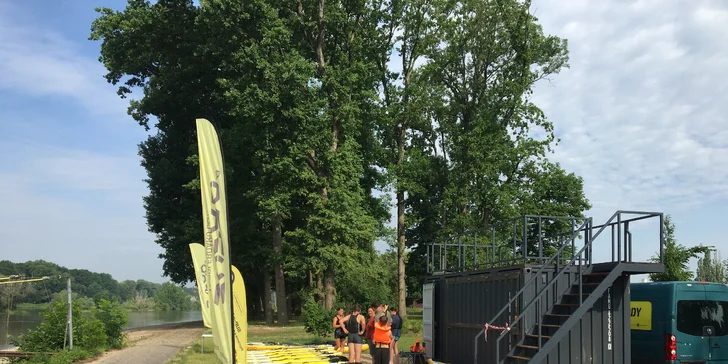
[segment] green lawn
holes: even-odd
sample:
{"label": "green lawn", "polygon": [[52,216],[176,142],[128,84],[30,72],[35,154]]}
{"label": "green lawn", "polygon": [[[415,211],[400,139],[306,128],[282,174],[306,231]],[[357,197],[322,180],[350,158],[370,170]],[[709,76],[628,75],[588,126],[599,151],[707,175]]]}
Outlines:
{"label": "green lawn", "polygon": [[[302,322],[294,319],[288,327],[265,326],[263,322],[250,322],[248,329],[248,342],[265,342],[299,344],[304,345],[325,343],[333,340],[330,338],[321,338],[306,332]],[[212,340],[208,339],[205,342],[205,348],[204,353],[201,353],[201,346],[199,341],[191,347],[182,351],[173,359],[167,363],[194,364],[219,363],[212,351],[214,346]],[[421,328],[422,318],[422,309],[408,308],[402,335],[399,341],[399,350],[404,351],[409,351],[410,346],[417,340],[422,340],[421,332],[414,333],[413,330],[406,330],[410,325]]]}

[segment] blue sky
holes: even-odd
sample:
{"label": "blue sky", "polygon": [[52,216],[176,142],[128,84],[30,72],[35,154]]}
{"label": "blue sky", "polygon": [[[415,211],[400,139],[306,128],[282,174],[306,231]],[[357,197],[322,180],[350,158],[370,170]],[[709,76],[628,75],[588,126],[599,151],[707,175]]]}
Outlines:
{"label": "blue sky", "polygon": [[[547,32],[569,39],[571,68],[538,85],[534,98],[554,123],[561,141],[552,157],[567,169],[584,177],[586,192],[595,207],[588,214],[602,222],[618,209],[656,210],[673,214],[680,243],[714,245],[724,252],[728,247],[722,230],[728,197],[728,103],[724,102],[728,72],[728,3],[721,1],[629,1],[533,0],[533,9]],[[147,135],[126,113],[126,102],[117,98],[114,87],[105,83],[103,66],[97,62],[99,44],[87,40],[95,6],[122,8],[126,1],[112,0],[0,0],[0,199],[0,240],[4,259],[15,261],[43,259],[71,267],[111,273],[116,279],[144,279],[163,282],[159,247],[145,225],[142,197],[147,193],[136,147]],[[647,258],[658,248],[652,239],[639,240],[635,235],[635,258]],[[597,258],[607,252],[597,248]]]}

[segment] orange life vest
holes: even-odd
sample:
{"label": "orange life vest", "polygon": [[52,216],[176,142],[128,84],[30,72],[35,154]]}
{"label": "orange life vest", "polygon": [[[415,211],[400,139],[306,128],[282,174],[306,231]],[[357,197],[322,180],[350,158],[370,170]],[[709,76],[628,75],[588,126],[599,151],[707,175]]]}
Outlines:
{"label": "orange life vest", "polygon": [[385,344],[389,344],[391,340],[390,334],[391,328],[387,325],[382,325],[378,322],[375,323],[375,328],[373,337],[373,341],[376,343]]}
{"label": "orange life vest", "polygon": [[423,352],[423,348],[420,344],[420,340],[416,340],[414,344],[410,347],[410,352],[414,352],[412,353],[419,352]]}

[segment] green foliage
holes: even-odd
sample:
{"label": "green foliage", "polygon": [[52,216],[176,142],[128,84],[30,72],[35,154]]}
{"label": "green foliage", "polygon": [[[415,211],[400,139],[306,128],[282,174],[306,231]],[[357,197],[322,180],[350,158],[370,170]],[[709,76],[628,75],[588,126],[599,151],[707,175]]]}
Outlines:
{"label": "green foliage", "polygon": [[[118,305],[102,299],[100,303],[102,308],[99,312],[95,308],[86,313],[82,312],[79,306],[74,302],[72,306],[73,324],[74,348],[84,349],[89,352],[97,352],[112,345],[120,345],[123,341],[123,334],[120,327],[124,325],[126,319],[125,314]],[[37,328],[29,330],[26,334],[20,336],[14,344],[18,346],[21,351],[38,352],[51,352],[63,350],[66,337],[68,305],[63,302],[57,301],[50,304],[42,313],[43,320]]]}
{"label": "green foliage", "polygon": [[724,262],[720,259],[720,253],[716,251],[714,254],[706,253],[702,259],[701,257],[698,261],[695,280],[699,281],[725,283],[726,281],[726,274]]}
{"label": "green foliage", "polygon": [[[142,92],[129,105],[130,116],[144,128],[155,127],[157,132],[139,145],[150,194],[144,200],[148,223],[163,250],[164,272],[177,284],[195,279],[187,244],[203,241],[194,118],[207,117],[216,123],[225,156],[233,261],[245,277],[253,314],[263,310],[258,304],[272,284],[277,292],[280,311],[286,311],[286,296],[294,292],[293,302],[303,302],[302,293],[316,289],[326,308],[337,302],[369,302],[373,299],[394,302],[398,287],[401,306],[405,289],[394,274],[405,269],[393,256],[397,255],[412,277],[404,281],[411,296],[418,297],[424,273],[424,244],[464,230],[480,228],[500,219],[526,214],[581,216],[590,206],[583,191],[583,180],[546,159],[556,142],[553,125],[532,101],[533,85],[569,66],[566,40],[545,34],[528,7],[529,3],[515,0],[490,1],[468,0],[454,4],[444,1],[364,2],[301,0],[294,8],[286,1],[174,1],[152,2],[130,0],[123,12],[100,8],[89,38],[101,42],[101,60],[108,71],[106,78],[124,98],[134,91]],[[376,256],[372,244],[387,235],[388,201],[373,190],[395,191],[400,214],[395,253]],[[386,69],[394,46],[402,58],[401,73]],[[108,292],[132,300],[131,282]],[[405,257],[405,238],[412,252]]]}
{"label": "green foliage", "polygon": [[[665,271],[662,273],[650,274],[650,279],[655,282],[666,281],[689,281],[693,279],[693,274],[689,269],[688,264],[690,259],[696,258],[701,254],[709,254],[709,248],[704,246],[686,247],[677,242],[674,235],[675,231],[675,226],[672,222],[671,216],[667,215],[664,219],[664,256]],[[660,262],[659,252],[651,259],[656,262]]]}
{"label": "green foliage", "polygon": [[[16,344],[22,351],[37,352],[47,352],[59,350],[63,348],[67,319],[68,307],[66,303],[58,301],[51,304],[42,312],[43,320],[37,328],[29,330],[27,334],[20,335]],[[80,310],[77,305],[73,305],[72,313],[75,318],[83,317]],[[77,318],[74,320],[77,326],[74,327],[74,338],[80,332]]]}
{"label": "green foliage", "polygon": [[118,303],[106,300],[100,300],[99,307],[96,316],[100,321],[104,323],[105,331],[108,340],[107,345],[112,348],[121,348],[124,342],[125,336],[123,329],[129,320],[128,312],[121,307]]}
{"label": "green foliage", "polygon": [[420,320],[405,320],[404,323],[402,330],[403,330],[403,333],[408,333],[417,334],[421,332],[422,330],[422,321]]}
{"label": "green foliage", "polygon": [[125,308],[131,311],[143,312],[148,311],[155,311],[155,303],[153,299],[146,296],[146,293],[137,292],[133,300],[126,301],[124,304]]}
{"label": "green foliage", "polygon": [[153,300],[157,310],[164,311],[175,311],[188,310],[192,308],[191,296],[186,293],[182,288],[172,283],[167,282],[162,284],[160,289],[156,293]]}
{"label": "green foliage", "polygon": [[327,337],[333,332],[332,323],[332,318],[336,315],[335,310],[328,310],[323,307],[321,303],[317,302],[311,297],[309,297],[304,304],[302,315],[306,332],[311,333],[320,337]]}
{"label": "green foliage", "polygon": [[[94,315],[83,315],[80,320],[74,319],[74,345],[77,345],[82,348],[93,349],[106,348],[107,344],[110,340],[106,333],[105,323],[100,320]],[[78,330],[78,334],[76,334],[76,330]]]}
{"label": "green foliage", "polygon": [[63,351],[57,353],[53,355],[39,355],[29,359],[23,359],[17,363],[32,364],[68,364],[88,358],[97,354],[97,351],[91,351],[75,346],[73,350]]}

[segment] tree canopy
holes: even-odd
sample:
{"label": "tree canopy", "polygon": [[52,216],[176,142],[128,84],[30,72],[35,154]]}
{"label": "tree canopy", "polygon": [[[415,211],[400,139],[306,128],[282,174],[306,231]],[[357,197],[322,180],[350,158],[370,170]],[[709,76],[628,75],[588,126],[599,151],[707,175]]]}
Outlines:
{"label": "tree canopy", "polygon": [[0,308],[13,309],[18,303],[32,303],[36,304],[57,301],[65,302],[67,298],[67,282],[65,278],[72,277],[72,297],[74,302],[78,302],[81,307],[94,306],[105,300],[120,303],[125,303],[126,308],[140,311],[163,310],[189,310],[199,306],[192,303],[190,298],[197,297],[198,293],[195,288],[188,293],[185,289],[170,283],[161,284],[142,280],[126,280],[118,283],[110,274],[93,272],[83,269],[69,269],[50,262],[41,260],[18,263],[2,260],[0,264],[0,276],[19,275],[25,277],[43,277],[48,276],[50,279],[32,283],[21,283],[0,285]]}
{"label": "tree canopy", "polygon": [[[148,224],[163,249],[164,273],[177,283],[194,280],[188,243],[203,241],[194,118],[207,117],[217,125],[225,157],[233,262],[245,276],[251,314],[266,311],[270,321],[269,291],[275,288],[279,324],[312,295],[328,310],[337,303],[362,303],[375,299],[398,300],[400,306],[418,295],[424,274],[423,244],[469,228],[480,228],[498,220],[524,214],[581,216],[590,207],[580,178],[547,159],[557,141],[553,124],[532,100],[534,85],[568,67],[567,40],[545,34],[530,10],[530,1],[510,0],[491,1],[393,0],[355,1],[203,0],[197,5],[190,0],[130,1],[122,11],[102,8],[92,26],[90,39],[101,42],[101,61],[108,70],[106,80],[117,86],[120,97],[134,96],[128,110],[133,119],[152,134],[138,146],[150,192],[144,199]],[[391,202],[385,192],[393,192],[397,209],[397,228],[392,232],[387,226]],[[394,254],[377,255],[375,241],[394,240]],[[381,278],[394,263],[397,278]]]}
{"label": "tree canopy", "polygon": [[[667,215],[664,220],[664,257],[665,271],[662,273],[650,274],[650,279],[655,282],[666,281],[688,281],[693,279],[693,274],[688,265],[690,259],[696,258],[701,254],[709,254],[709,248],[705,246],[686,247],[678,243],[675,238],[675,226],[670,215]],[[659,254],[652,260],[659,262]]]}

